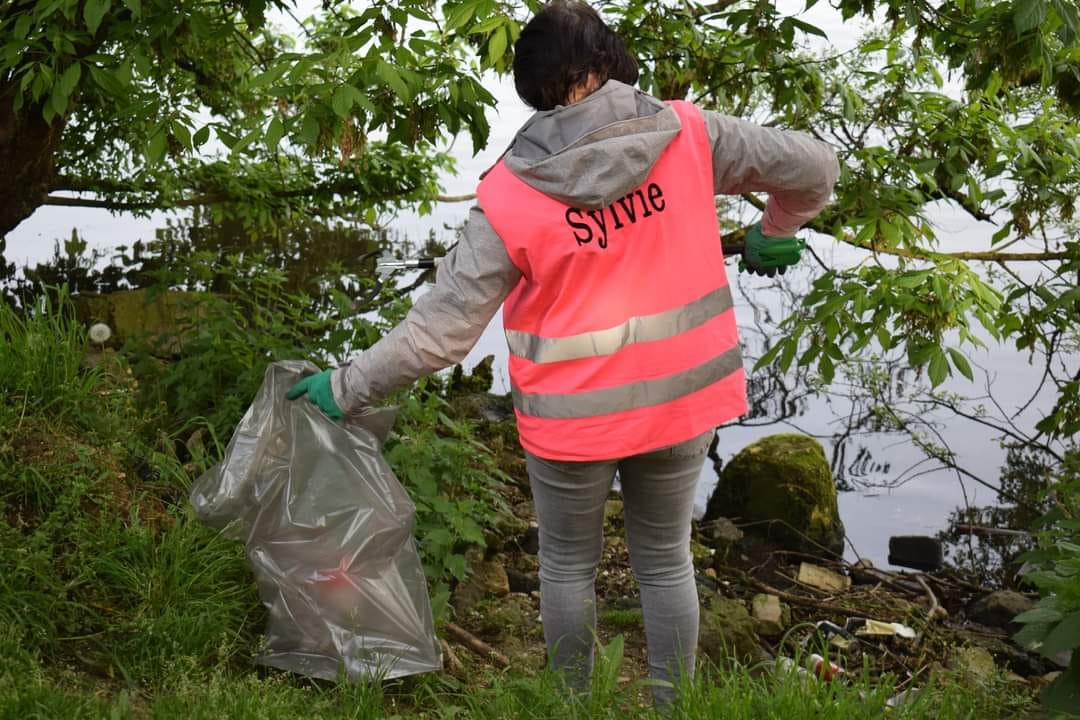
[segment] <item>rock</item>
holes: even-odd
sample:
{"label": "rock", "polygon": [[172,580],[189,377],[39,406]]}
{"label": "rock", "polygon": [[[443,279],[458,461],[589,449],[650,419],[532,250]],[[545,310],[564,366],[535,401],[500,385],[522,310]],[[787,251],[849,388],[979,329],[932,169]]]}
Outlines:
{"label": "rock", "polygon": [[537,523],[530,523],[528,528],[523,535],[516,539],[516,543],[522,552],[531,555],[537,555],[539,550],[539,529]]}
{"label": "rock", "polygon": [[537,573],[524,573],[511,569],[507,569],[508,585],[510,592],[523,593],[527,594],[540,589],[540,582]]}
{"label": "rock", "polygon": [[985,649],[977,647],[963,647],[955,650],[949,660],[949,668],[956,672],[960,680],[970,686],[985,686],[991,681],[997,669],[993,656]]}
{"label": "rock", "polygon": [[838,555],[843,550],[843,527],[838,514],[836,488],[824,450],[817,440],[800,434],[777,434],[760,439],[743,449],[725,466],[707,507],[702,524],[722,516],[736,518],[750,533],[763,535],[782,548],[819,554],[823,548]]}
{"label": "rock", "polygon": [[1024,677],[1040,676],[1054,668],[1053,662],[1036,653],[1026,652],[1010,641],[982,632],[960,630],[957,634],[957,638],[975,647],[981,648],[992,654],[998,664]]}
{"label": "rock", "polygon": [[874,567],[872,560],[866,558],[861,558],[853,564],[851,568],[851,576],[854,583],[859,585],[866,584],[873,584],[880,581],[873,573]]}
{"label": "rock", "polygon": [[81,293],[72,297],[77,317],[86,323],[103,323],[111,328],[113,337],[112,342],[118,343],[143,336],[160,339],[169,338],[168,347],[162,348],[167,354],[178,352],[180,345],[179,335],[186,333],[198,312],[199,303],[205,302],[205,297],[197,293],[178,291],[152,291],[146,288],[101,294],[97,293]]}
{"label": "rock", "polygon": [[936,538],[925,536],[894,536],[889,538],[889,553],[888,560],[890,564],[926,571],[933,571],[941,568],[944,561],[944,554],[942,541]]}
{"label": "rock", "polygon": [[454,592],[453,604],[456,610],[463,612],[473,607],[481,600],[488,597],[503,597],[510,593],[509,580],[506,571],[502,564],[494,560],[473,560],[470,564],[472,572],[465,582],[458,585]]}
{"label": "rock", "polygon": [[528,532],[530,525],[529,521],[518,517],[512,510],[497,512],[492,528],[484,533],[487,547],[498,547],[513,544],[516,539]]}
{"label": "rock", "polygon": [[715,595],[708,595],[704,601],[701,612],[699,636],[699,650],[715,663],[719,665],[733,658],[745,663],[755,662],[766,657],[758,642],[753,619],[742,602]]}
{"label": "rock", "polygon": [[1062,671],[1051,671],[1041,676],[1035,677],[1031,679],[1031,684],[1037,687],[1044,687],[1048,686],[1055,681],[1062,675]]}
{"label": "rock", "polygon": [[715,550],[702,544],[691,536],[690,547],[691,554],[695,567],[703,567],[711,565]]}
{"label": "rock", "polygon": [[807,562],[801,562],[797,578],[798,582],[828,592],[843,592],[851,587],[851,578],[846,576]]}
{"label": "rock", "polygon": [[1019,625],[1012,622],[1014,617],[1033,608],[1035,603],[1026,596],[1018,592],[1010,590],[999,590],[991,593],[975,601],[967,610],[967,614],[970,619],[987,626],[1005,628],[1014,633],[1020,629]]}
{"label": "rock", "polygon": [[752,614],[758,632],[763,636],[773,638],[780,636],[785,628],[781,604],[777,596],[769,594],[758,594],[753,597],[752,604]]}
{"label": "rock", "polygon": [[729,518],[720,516],[699,524],[699,532],[703,541],[717,548],[726,547],[736,544],[743,539],[744,533]]}

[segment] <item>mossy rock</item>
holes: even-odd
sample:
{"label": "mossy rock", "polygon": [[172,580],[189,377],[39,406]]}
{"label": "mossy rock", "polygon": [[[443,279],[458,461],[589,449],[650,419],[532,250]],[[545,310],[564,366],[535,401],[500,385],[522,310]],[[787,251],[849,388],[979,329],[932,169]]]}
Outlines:
{"label": "mossy rock", "polygon": [[748,533],[763,536],[778,547],[812,553],[821,553],[824,548],[836,554],[842,553],[844,531],[839,516],[835,483],[823,448],[817,440],[801,434],[776,434],[756,441],[739,452],[723,469],[717,486],[708,503],[703,522],[722,516],[733,518]]}
{"label": "mossy rock", "polygon": [[72,297],[78,319],[88,324],[102,322],[109,326],[117,342],[148,337],[160,341],[168,339],[167,352],[172,353],[179,349],[178,338],[193,321],[199,303],[205,300],[205,296],[198,293],[179,291],[155,292],[146,288],[102,294],[84,293]]}
{"label": "mossy rock", "polygon": [[711,594],[703,599],[700,617],[699,642],[699,651],[717,665],[724,665],[732,660],[748,664],[764,659],[765,654],[758,641],[754,621],[743,602],[737,600]]}

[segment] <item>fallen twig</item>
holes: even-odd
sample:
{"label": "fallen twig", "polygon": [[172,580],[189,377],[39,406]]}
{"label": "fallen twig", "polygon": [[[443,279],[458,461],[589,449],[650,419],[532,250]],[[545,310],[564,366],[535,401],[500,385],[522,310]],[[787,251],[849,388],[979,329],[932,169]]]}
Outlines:
{"label": "fallen twig", "polygon": [[928,616],[929,620],[934,621],[940,619],[944,619],[948,617],[948,611],[940,605],[936,596],[931,589],[922,576],[916,574],[915,579],[922,587],[930,603],[928,611]]}
{"label": "fallen twig", "polygon": [[731,569],[742,577],[743,581],[761,592],[774,595],[788,603],[812,607],[823,611],[846,616],[854,616],[865,617],[883,622],[892,622],[892,620],[877,616],[870,615],[859,609],[846,607],[832,603],[824,602],[782,591],[752,577],[736,569]]}
{"label": "fallen twig", "polygon": [[456,675],[462,674],[464,669],[463,665],[450,645],[446,640],[440,638],[439,641],[446,659],[446,668],[449,673]]}
{"label": "fallen twig", "polygon": [[468,649],[481,657],[491,660],[501,668],[507,668],[511,665],[508,659],[488,644],[481,640],[471,633],[453,623],[447,622],[444,627],[448,635]]}

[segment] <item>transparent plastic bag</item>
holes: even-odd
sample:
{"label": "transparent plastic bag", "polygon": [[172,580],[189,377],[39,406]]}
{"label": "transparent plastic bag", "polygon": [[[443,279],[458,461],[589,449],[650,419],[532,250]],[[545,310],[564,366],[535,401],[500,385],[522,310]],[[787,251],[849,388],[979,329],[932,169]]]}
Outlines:
{"label": "transparent plastic bag", "polygon": [[189,496],[201,521],[245,543],[261,598],[268,610],[267,648],[257,663],[332,681],[344,671],[349,678],[368,677],[389,678],[439,669],[442,665],[424,574],[412,536],[414,506],[381,455],[381,445],[393,422],[397,409],[379,409],[360,419],[337,424],[308,401],[287,401],[285,392],[304,375],[319,370],[309,362],[287,361],[270,365],[258,394],[229,442],[224,459],[197,480]]}

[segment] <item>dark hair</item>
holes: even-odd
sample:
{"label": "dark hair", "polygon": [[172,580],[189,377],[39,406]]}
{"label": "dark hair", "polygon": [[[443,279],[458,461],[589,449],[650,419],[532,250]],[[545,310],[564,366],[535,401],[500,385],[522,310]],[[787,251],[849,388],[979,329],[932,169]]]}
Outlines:
{"label": "dark hair", "polygon": [[590,72],[597,76],[601,84],[612,78],[631,85],[639,79],[637,61],[630,55],[621,39],[604,22],[595,10],[584,2],[576,0],[556,0],[544,6],[524,27],[514,47],[515,55],[513,65],[515,87],[521,99],[536,110],[548,110],[566,102],[572,89],[586,80]]}

